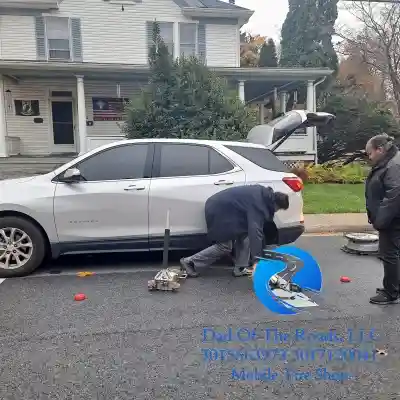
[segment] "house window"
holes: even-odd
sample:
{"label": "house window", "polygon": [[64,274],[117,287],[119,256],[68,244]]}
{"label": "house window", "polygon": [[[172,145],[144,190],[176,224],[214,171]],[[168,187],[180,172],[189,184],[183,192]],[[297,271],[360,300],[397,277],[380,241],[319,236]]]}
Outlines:
{"label": "house window", "polygon": [[56,60],[71,60],[70,41],[70,35],[69,18],[51,17],[46,18],[46,27],[47,41],[48,55],[49,59]]}
{"label": "house window", "polygon": [[163,22],[161,22],[157,24],[159,24],[160,34],[161,37],[168,48],[169,54],[173,56],[174,52],[174,40],[173,23]]}
{"label": "house window", "polygon": [[197,56],[197,24],[193,23],[180,23],[180,52],[181,56],[189,57],[190,56]]}

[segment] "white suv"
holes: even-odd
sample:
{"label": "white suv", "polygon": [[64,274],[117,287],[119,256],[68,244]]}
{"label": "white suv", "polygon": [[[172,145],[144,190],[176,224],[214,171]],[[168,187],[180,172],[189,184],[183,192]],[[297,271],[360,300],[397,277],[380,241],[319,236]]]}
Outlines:
{"label": "white suv", "polygon": [[[258,183],[289,194],[290,206],[288,210],[278,212],[270,228],[270,244],[282,244],[294,242],[304,232],[301,191],[303,187],[301,180],[289,172],[285,166],[265,145],[246,142],[235,142],[169,139],[142,139],[138,140],[124,140],[97,148],[79,157],[48,174],[25,178],[0,181],[0,277],[25,276],[37,268],[47,256],[54,258],[64,254],[106,252],[162,250],[166,218],[168,211],[171,231],[171,249],[187,249],[198,250],[208,245],[204,213],[204,202],[213,194],[228,187]],[[264,143],[275,147],[299,126],[310,126],[310,120],[321,121],[321,116],[303,111],[292,111],[269,125],[262,125],[249,132],[248,141]],[[322,120],[330,120],[324,115]]]}

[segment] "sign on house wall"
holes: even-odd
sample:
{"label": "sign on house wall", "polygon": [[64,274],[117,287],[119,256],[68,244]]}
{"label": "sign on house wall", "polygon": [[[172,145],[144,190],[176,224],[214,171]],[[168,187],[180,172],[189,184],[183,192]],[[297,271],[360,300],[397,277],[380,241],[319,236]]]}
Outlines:
{"label": "sign on house wall", "polygon": [[93,121],[122,121],[124,118],[124,110],[125,106],[129,100],[125,98],[102,98],[92,97],[93,111]]}
{"label": "sign on house wall", "polygon": [[15,112],[17,116],[39,116],[40,114],[39,104],[39,100],[15,100],[14,102],[15,108]]}

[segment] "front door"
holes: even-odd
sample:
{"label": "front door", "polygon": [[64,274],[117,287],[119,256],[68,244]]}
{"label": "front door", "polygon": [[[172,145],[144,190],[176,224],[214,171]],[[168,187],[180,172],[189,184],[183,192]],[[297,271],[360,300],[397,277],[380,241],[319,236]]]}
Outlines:
{"label": "front door", "polygon": [[74,166],[81,172],[81,180],[74,183],[57,183],[54,199],[54,216],[59,240],[64,252],[89,251],[148,250],[148,200],[150,184],[149,171],[150,165],[148,160],[152,160],[152,146],[144,143],[112,147],[88,157]]}
{"label": "front door", "polygon": [[62,101],[59,100],[55,101],[51,101],[52,119],[53,143],[53,152],[62,153],[75,152],[76,150],[74,130],[74,121],[73,104],[72,100],[68,100]]}

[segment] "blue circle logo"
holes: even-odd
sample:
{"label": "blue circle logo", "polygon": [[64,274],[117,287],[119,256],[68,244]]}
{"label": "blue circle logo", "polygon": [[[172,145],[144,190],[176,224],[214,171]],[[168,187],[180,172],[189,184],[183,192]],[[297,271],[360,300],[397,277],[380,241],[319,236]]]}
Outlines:
{"label": "blue circle logo", "polygon": [[[272,312],[284,315],[296,314],[302,311],[302,307],[296,306],[289,301],[276,295],[270,285],[271,278],[280,273],[285,274],[289,266],[283,261],[277,259],[263,258],[258,262],[253,275],[253,281],[255,293],[262,304]],[[314,292],[320,292],[322,288],[322,274],[319,266],[315,259],[307,252],[296,247],[290,246],[281,246],[272,251],[278,255],[289,256],[293,259],[297,260],[298,271],[294,271],[290,281],[304,290]]]}

